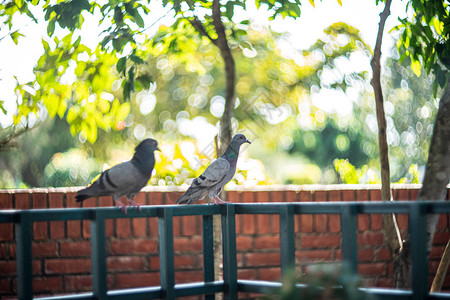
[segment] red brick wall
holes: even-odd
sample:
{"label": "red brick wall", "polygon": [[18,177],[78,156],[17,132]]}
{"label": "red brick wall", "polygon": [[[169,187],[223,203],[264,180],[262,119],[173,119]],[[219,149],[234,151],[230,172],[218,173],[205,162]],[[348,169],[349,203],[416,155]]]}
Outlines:
{"label": "red brick wall", "polygon": [[[54,221],[34,223],[33,260],[34,290],[35,294],[73,293],[92,290],[90,248],[90,221]],[[107,249],[108,287],[112,289],[159,285],[158,225],[156,217],[131,219],[108,220],[106,225]],[[236,220],[239,279],[279,280],[280,275],[279,230],[279,217],[271,215],[238,215]],[[377,201],[380,197],[379,186],[314,186],[290,186],[260,187],[254,190],[237,189],[227,192],[227,200],[238,203],[261,202]],[[296,258],[299,271],[307,273],[307,267],[313,263],[340,261],[342,256],[340,248],[340,225],[339,215],[303,215],[295,217],[296,233]],[[383,245],[383,236],[381,232],[381,215],[372,214],[358,216],[358,244],[359,272],[368,286],[392,287],[392,265],[389,252]],[[202,250],[201,217],[197,216],[174,217],[175,277],[177,283],[202,281]],[[0,209],[24,209],[80,207],[74,198],[76,189],[0,190]],[[16,294],[15,236],[12,224],[0,224],[0,296]],[[430,273],[435,273],[440,257],[450,236],[448,215],[442,215],[439,221],[430,258]],[[149,188],[137,195],[136,202],[143,204],[173,204],[182,193],[178,188],[165,189]],[[419,185],[407,186],[394,186],[393,196],[397,200],[415,199],[419,190]],[[108,206],[113,204],[110,196],[97,199],[90,199],[83,202],[83,207]],[[407,230],[408,216],[400,215],[398,219],[401,230]],[[445,283],[445,289],[450,289],[450,275]]]}

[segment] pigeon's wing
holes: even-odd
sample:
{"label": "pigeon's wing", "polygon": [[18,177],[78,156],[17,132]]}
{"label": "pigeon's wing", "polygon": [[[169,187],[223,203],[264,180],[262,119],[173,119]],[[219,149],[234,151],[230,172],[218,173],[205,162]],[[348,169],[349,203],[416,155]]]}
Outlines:
{"label": "pigeon's wing", "polygon": [[227,175],[230,168],[230,164],[227,160],[222,158],[218,158],[218,159],[211,163],[205,171],[198,177],[194,180],[191,186],[195,185],[200,188],[205,188],[207,189],[214,186],[218,183]]}
{"label": "pigeon's wing", "polygon": [[214,187],[224,179],[228,173],[230,169],[230,164],[227,160],[222,158],[218,158],[218,159],[211,163],[205,171],[198,177],[193,181],[191,185],[183,196],[178,199],[176,203],[180,204],[185,203],[191,203],[194,201],[204,198],[208,190]]}
{"label": "pigeon's wing", "polygon": [[138,191],[147,183],[148,179],[130,162],[124,162],[113,167],[103,172],[97,180],[90,186],[78,192],[77,197],[77,201],[81,201],[90,197],[111,195],[118,196],[125,195],[135,191]]}

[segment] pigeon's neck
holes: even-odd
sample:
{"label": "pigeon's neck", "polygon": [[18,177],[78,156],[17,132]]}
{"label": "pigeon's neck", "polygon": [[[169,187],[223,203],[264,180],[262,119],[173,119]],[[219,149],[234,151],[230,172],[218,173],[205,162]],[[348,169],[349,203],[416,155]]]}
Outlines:
{"label": "pigeon's neck", "polygon": [[230,162],[230,164],[234,165],[235,167],[238,158],[239,152],[239,148],[241,147],[237,146],[229,145],[223,154],[222,157],[223,158]]}
{"label": "pigeon's neck", "polygon": [[144,176],[150,177],[152,171],[154,167],[155,161],[153,152],[149,154],[144,156],[143,154],[139,154],[135,153],[131,161]]}

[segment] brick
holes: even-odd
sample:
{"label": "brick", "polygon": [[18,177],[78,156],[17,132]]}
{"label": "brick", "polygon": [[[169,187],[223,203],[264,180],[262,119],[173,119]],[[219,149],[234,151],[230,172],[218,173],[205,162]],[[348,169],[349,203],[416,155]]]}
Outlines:
{"label": "brick", "polygon": [[57,256],[58,250],[57,243],[55,242],[40,242],[36,243],[32,243],[32,253],[33,257],[53,257]]}
{"label": "brick", "polygon": [[108,272],[113,272],[134,271],[143,271],[145,268],[145,257],[133,256],[115,256],[111,257],[107,257],[107,268]]}
{"label": "brick", "polygon": [[342,190],[341,193],[342,197],[342,201],[357,201],[355,190]]}
{"label": "brick", "polygon": [[387,265],[384,263],[367,263],[365,264],[359,264],[358,267],[358,274],[361,276],[385,276],[387,273]]}
{"label": "brick", "polygon": [[199,224],[200,223],[199,216],[182,216],[184,217],[180,217],[181,221],[181,225],[182,235],[187,236],[192,236],[200,233]]}
{"label": "brick", "polygon": [[298,193],[294,191],[286,191],[284,197],[285,197],[285,201],[288,202],[296,202],[300,201],[298,199],[299,193]]}
{"label": "brick", "polygon": [[[53,239],[63,239],[65,236],[65,222],[63,221],[51,221],[50,224],[50,237]],[[59,209],[64,208],[64,197],[65,193],[59,192],[53,192],[48,194],[49,202],[49,208],[55,209]]]}
{"label": "brick", "polygon": [[89,273],[91,270],[91,260],[85,258],[71,259],[61,258],[63,259],[57,258],[59,259],[49,259],[45,260],[45,270],[46,274],[68,274]]}
{"label": "brick", "polygon": [[431,248],[430,255],[430,259],[436,258],[439,259],[441,258],[445,248],[444,246],[434,246]]}
{"label": "brick", "polygon": [[[67,221],[67,236],[68,238],[77,239],[81,238],[81,222],[79,221]],[[81,206],[80,204],[76,202],[75,197],[76,193],[74,192],[67,192],[66,197],[67,208],[76,208]]]}
{"label": "brick", "polygon": [[[244,215],[236,215],[235,218],[235,222],[236,234],[239,235],[243,233],[243,228],[242,230],[243,224]],[[257,217],[256,215],[255,217]]]}
{"label": "brick", "polygon": [[124,218],[120,219],[116,219],[115,221],[116,223],[115,227],[116,231],[116,236],[119,238],[129,238],[131,235],[131,220],[128,218]]}
{"label": "brick", "polygon": [[279,281],[281,277],[281,268],[279,267],[275,267],[273,268],[260,268],[258,271],[258,275],[257,279],[260,280],[275,281]]}
{"label": "brick", "polygon": [[338,192],[339,191],[330,191],[327,195],[327,191],[315,191],[313,195],[313,200],[311,201],[318,202],[326,202],[328,199],[328,195],[330,195],[330,200],[328,201],[341,201],[339,200],[340,198]]}
{"label": "brick", "polygon": [[296,221],[297,225],[296,226],[297,230],[295,231],[300,232],[309,233],[313,232],[313,215],[307,214],[302,214],[296,217]]}
{"label": "brick", "polygon": [[258,236],[253,240],[255,241],[254,246],[255,249],[280,249],[280,237],[278,236]]}
{"label": "brick", "polygon": [[437,225],[437,229],[444,229],[448,228],[448,215],[446,214],[441,214],[438,221]]}
{"label": "brick", "polygon": [[241,251],[244,250],[244,251],[253,249],[253,238],[246,236],[237,236],[236,239],[236,245],[237,251]]}
{"label": "brick", "polygon": [[320,261],[331,261],[332,259],[332,254],[331,250],[317,250],[305,251],[301,250],[303,251],[296,251],[296,259],[301,262],[307,263],[313,261],[315,262]]}
{"label": "brick", "polygon": [[301,242],[301,247],[304,248],[318,248],[318,249],[322,248],[339,247],[341,242],[341,240],[340,235],[310,235],[308,236],[302,236],[300,240]]}
{"label": "brick", "polygon": [[256,191],[255,194],[256,202],[260,203],[269,202],[269,193],[265,191]]}
{"label": "brick", "polygon": [[273,215],[271,216],[272,222],[272,233],[279,233],[280,231],[280,216],[278,215]]}
{"label": "brick", "polygon": [[393,288],[394,286],[394,279],[390,278],[378,278],[376,286],[382,288]]}
{"label": "brick", "polygon": [[1,191],[0,192],[0,210],[14,209],[13,208],[13,194],[9,192]]}
{"label": "brick", "polygon": [[[159,256],[150,256],[148,259],[148,266],[150,270],[155,271],[159,271],[160,265],[160,260]],[[177,266],[175,263],[175,268],[177,268]]]}
{"label": "brick", "polygon": [[174,217],[173,220],[173,232],[174,236],[181,236],[181,228],[182,224],[181,221],[181,217]]}
{"label": "brick", "polygon": [[371,224],[370,228],[373,230],[378,231],[382,229],[382,215],[380,214],[370,214],[370,224]]}
{"label": "brick", "polygon": [[[83,220],[82,223],[82,234],[83,238],[88,239],[91,237],[91,221],[89,220]],[[84,200],[82,203],[82,207],[85,208],[93,208],[97,207],[97,198],[91,198]]]}
{"label": "brick", "polygon": [[147,236],[147,229],[148,227],[147,222],[147,218],[133,218],[132,221],[132,226],[133,236],[136,237],[143,237]]}
{"label": "brick", "polygon": [[14,239],[13,228],[13,224],[11,223],[8,223],[4,224],[0,224],[0,241],[11,241]]}
{"label": "brick", "polygon": [[131,288],[135,287],[156,286],[160,286],[160,280],[159,273],[137,273],[133,272],[133,273],[120,273],[115,275],[115,284],[114,288]]}
{"label": "brick", "polygon": [[327,229],[327,224],[328,216],[325,214],[315,214],[314,216],[315,232],[324,233],[322,232],[327,232],[328,228]]}
{"label": "brick", "polygon": [[[17,274],[16,267],[16,261],[14,260],[7,260],[9,261],[0,260],[0,276],[14,276]],[[41,264],[40,260],[33,260],[32,263],[32,271],[34,275],[40,275],[41,273]]]}
{"label": "brick", "polygon": [[368,231],[369,229],[369,215],[367,214],[359,214],[357,217],[357,227],[358,231]]}
{"label": "brick", "polygon": [[256,269],[252,268],[253,269],[238,269],[237,274],[238,279],[242,279],[253,280],[256,278],[257,274]]}
{"label": "brick", "polygon": [[340,215],[336,214],[330,214],[329,216],[328,214],[329,230],[332,233],[337,233],[341,231],[341,228]]}
{"label": "brick", "polygon": [[175,274],[175,283],[177,284],[181,283],[198,282],[203,281],[203,274],[202,270],[191,270],[187,271],[176,271]]}
{"label": "brick", "polygon": [[11,286],[11,279],[9,278],[3,278],[5,279],[0,279],[0,295],[9,295],[13,293]]}
{"label": "brick", "polygon": [[175,237],[174,240],[174,248],[175,252],[181,252],[198,251],[202,251],[203,247],[203,243],[202,238],[195,237],[191,238],[183,237]]}
{"label": "brick", "polygon": [[[159,235],[158,218],[154,217],[152,218],[148,218],[148,227],[149,237],[158,237]],[[179,218],[173,218],[174,221]]]}
{"label": "brick", "polygon": [[65,276],[64,280],[65,284],[65,290],[74,292],[75,291],[88,291],[92,290],[92,276],[90,275],[76,275],[74,276]]}
{"label": "brick", "polygon": [[44,277],[38,277],[33,278],[33,293],[52,292],[57,292],[62,291],[62,278],[58,276],[53,276],[49,277],[48,276]]}
{"label": "brick", "polygon": [[18,191],[14,193],[15,205],[15,209],[22,210],[22,209],[27,210],[25,209],[30,209],[30,205],[31,193],[28,191]]}
{"label": "brick", "polygon": [[[174,258],[174,263],[176,267],[176,269],[180,269],[187,268],[191,269],[194,267],[200,267],[199,264],[196,258],[199,256],[189,255],[175,255]],[[199,259],[201,258],[198,259],[202,261],[203,258]],[[159,259],[158,258],[158,263],[159,263]],[[159,264],[158,265],[159,268]]]}
{"label": "brick", "polygon": [[433,239],[433,245],[446,245],[449,240],[450,236],[450,233],[446,232],[435,232]]}
{"label": "brick", "polygon": [[359,249],[358,252],[358,261],[361,262],[370,262],[374,260],[374,250],[372,249]]}
{"label": "brick", "polygon": [[[48,222],[33,222],[33,226],[34,234],[33,236],[34,240],[46,240],[47,238],[47,226]],[[35,209],[43,209],[47,208],[47,193],[36,192],[32,194],[32,208]]]}
{"label": "brick", "polygon": [[[420,188],[411,188],[410,191],[410,200],[416,200],[418,195],[420,191]],[[447,190],[450,192],[450,189]]]}
{"label": "brick", "polygon": [[246,191],[242,193],[241,202],[244,203],[251,203],[255,202],[255,194],[252,192],[250,192]]}
{"label": "brick", "polygon": [[240,193],[236,191],[228,191],[226,192],[227,196],[227,201],[233,203],[240,203],[241,201],[241,193]]}
{"label": "brick", "polygon": [[255,234],[256,232],[256,215],[246,214],[244,215],[243,216],[242,225],[243,225],[242,229],[242,233],[247,234]]}
{"label": "brick", "polygon": [[271,266],[269,265],[279,266],[281,261],[280,258],[280,254],[281,253],[278,252],[274,253],[247,253],[245,256],[245,266]]}
{"label": "brick", "polygon": [[382,248],[377,251],[376,250],[375,258],[374,256],[375,261],[390,261],[392,260],[390,252],[388,248]]}
{"label": "brick", "polygon": [[374,189],[369,191],[369,195],[370,201],[381,201],[381,190],[376,190]]}
{"label": "brick", "polygon": [[270,202],[284,202],[284,195],[282,191],[271,191],[270,194]]}
{"label": "brick", "polygon": [[9,257],[9,243],[0,243],[0,259],[8,259]]}
{"label": "brick", "polygon": [[407,230],[408,228],[408,214],[396,214],[396,217],[398,225],[400,230]]}
{"label": "brick", "polygon": [[271,227],[272,223],[271,216],[269,215],[263,214],[260,214],[256,215],[256,221],[257,225],[256,226],[256,230],[258,234],[266,234],[271,232]]}
{"label": "brick", "polygon": [[369,191],[364,189],[360,189],[362,190],[356,190],[355,193],[356,201],[369,201]]}
{"label": "brick", "polygon": [[393,196],[394,200],[399,201],[405,201],[410,200],[409,195],[409,189],[396,189],[392,191]]}
{"label": "brick", "polygon": [[151,239],[136,239],[132,240],[114,240],[110,242],[111,252],[112,255],[119,255],[123,254],[127,255],[132,254],[141,254],[156,253],[158,250],[158,241]]}
{"label": "brick", "polygon": [[[162,205],[163,203],[163,193],[161,192],[148,192],[147,197],[149,206],[150,205]],[[177,200],[175,199],[174,199],[175,201]]]}
{"label": "brick", "polygon": [[357,237],[357,244],[360,245],[382,245],[384,240],[384,237],[382,233],[380,232],[364,232],[366,233],[358,234]]}
{"label": "brick", "polygon": [[60,255],[63,257],[83,257],[90,256],[91,254],[91,245],[89,241],[79,241],[75,242],[61,242],[60,245]]}

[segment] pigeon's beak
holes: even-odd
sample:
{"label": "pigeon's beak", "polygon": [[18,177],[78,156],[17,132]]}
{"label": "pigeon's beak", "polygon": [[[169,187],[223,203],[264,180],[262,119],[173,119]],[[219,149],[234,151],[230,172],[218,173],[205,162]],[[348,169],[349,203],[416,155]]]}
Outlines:
{"label": "pigeon's beak", "polygon": [[247,138],[244,143],[248,143],[251,144],[251,143]]}
{"label": "pigeon's beak", "polygon": [[160,148],[158,147],[156,147],[156,151],[157,150],[161,152]]}

